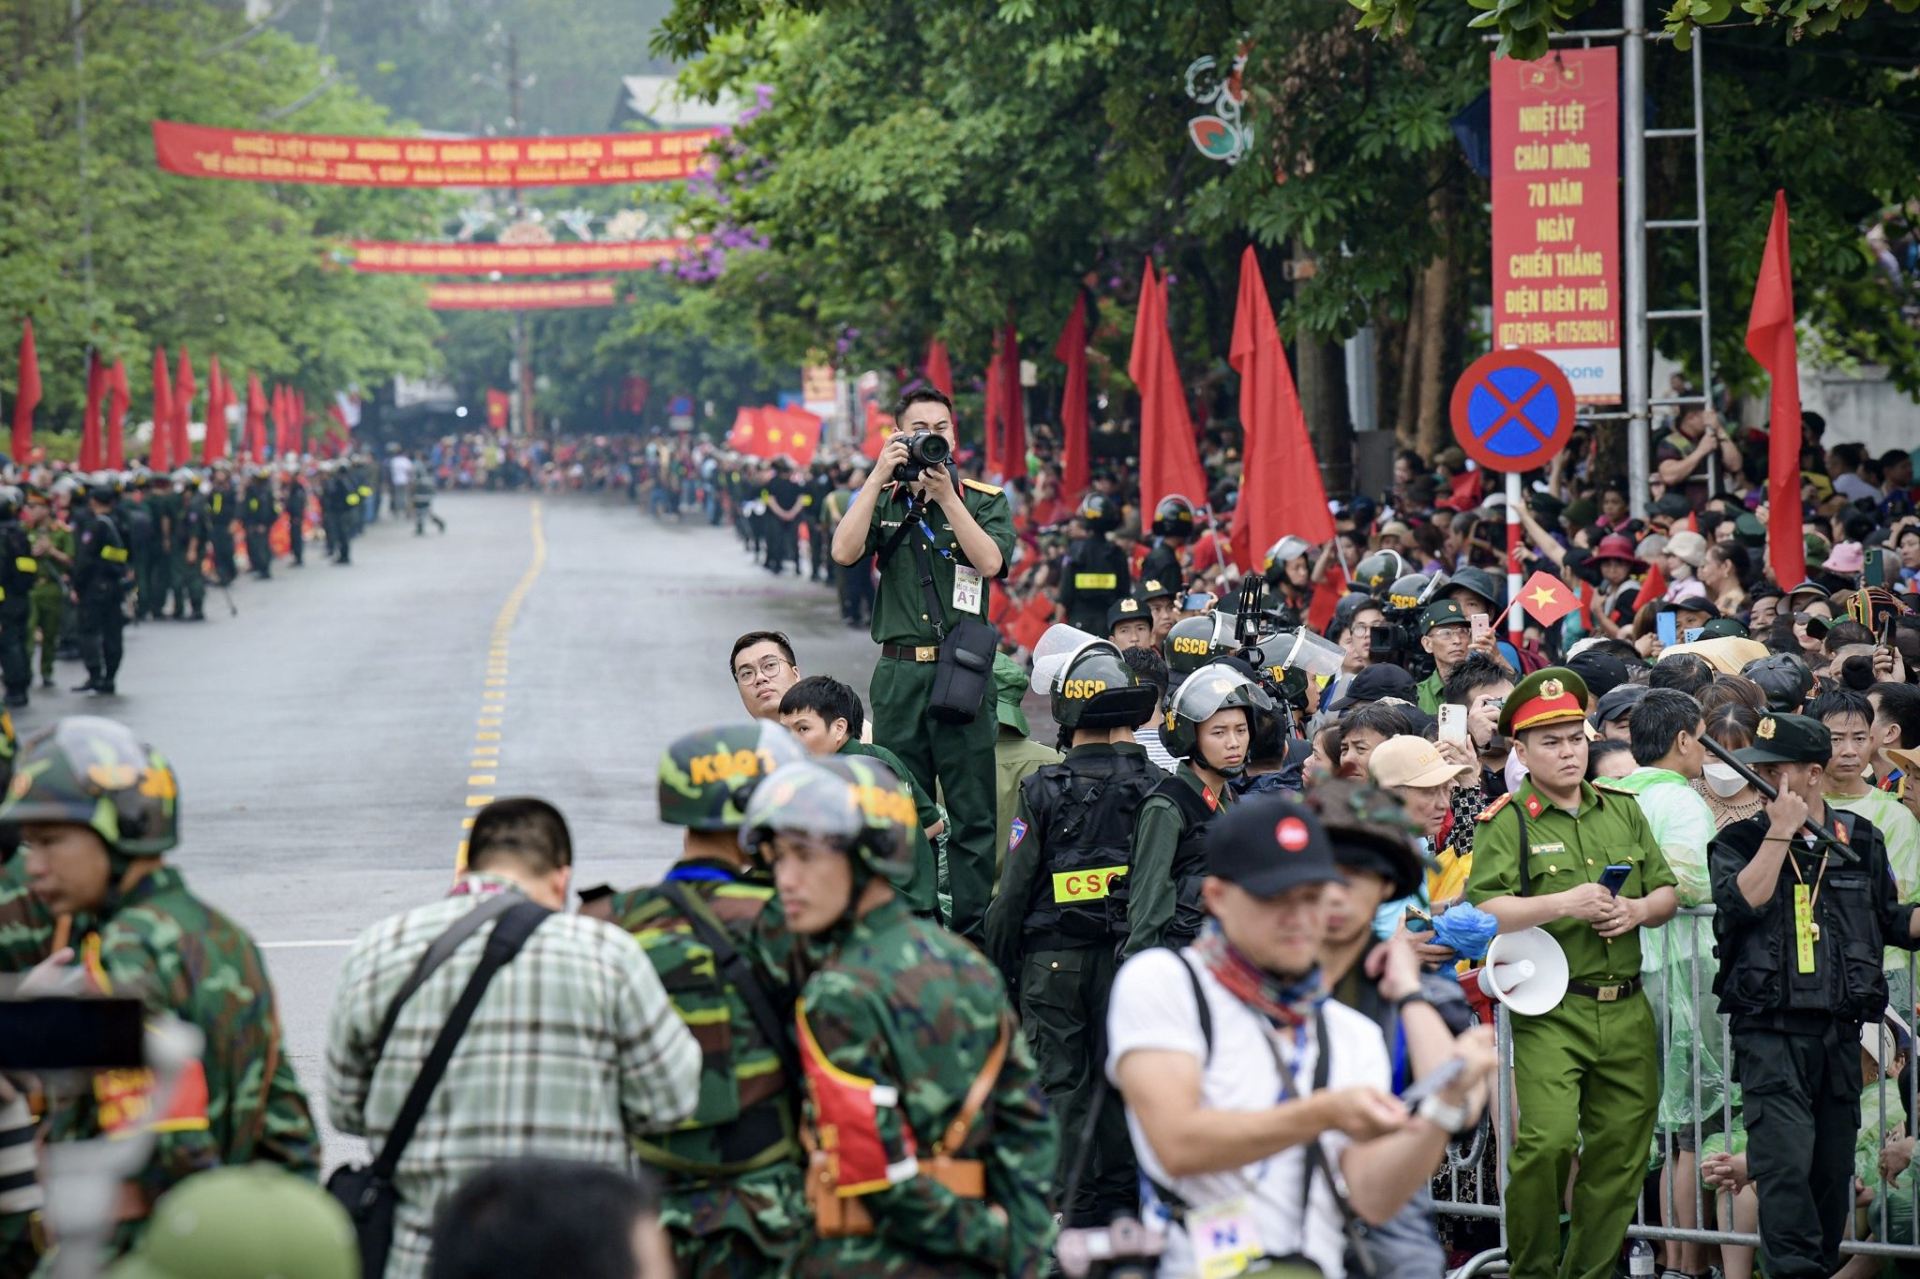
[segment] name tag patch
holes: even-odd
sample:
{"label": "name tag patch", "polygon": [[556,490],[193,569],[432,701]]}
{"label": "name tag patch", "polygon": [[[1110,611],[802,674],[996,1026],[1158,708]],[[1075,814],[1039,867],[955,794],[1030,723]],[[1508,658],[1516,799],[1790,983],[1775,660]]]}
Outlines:
{"label": "name tag patch", "polygon": [[1096,900],[1108,896],[1115,881],[1126,874],[1128,868],[1124,866],[1112,866],[1069,872],[1057,873],[1052,876],[1055,903]]}

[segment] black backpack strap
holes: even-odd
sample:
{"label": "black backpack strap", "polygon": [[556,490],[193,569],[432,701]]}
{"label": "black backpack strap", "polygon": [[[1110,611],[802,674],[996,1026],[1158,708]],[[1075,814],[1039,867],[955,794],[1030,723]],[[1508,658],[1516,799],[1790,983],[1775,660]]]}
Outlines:
{"label": "black backpack strap", "polygon": [[1520,886],[1519,895],[1523,897],[1531,896],[1532,884],[1530,870],[1530,845],[1528,836],[1524,806],[1515,801],[1509,805],[1513,809],[1518,823],[1519,835],[1518,854]]}
{"label": "black backpack strap", "polygon": [[[1378,1273],[1367,1244],[1367,1227],[1342,1191],[1320,1140],[1316,1137],[1306,1148],[1307,1171],[1302,1180],[1301,1203],[1301,1221],[1307,1221],[1312,1182],[1316,1174],[1323,1176],[1341,1217],[1348,1242],[1348,1258],[1350,1265],[1369,1279]],[[1316,1057],[1312,1087],[1314,1094],[1325,1090],[1329,1084],[1331,1049],[1323,1008],[1316,1007],[1314,1013],[1314,1032],[1316,1039]]]}
{"label": "black backpack strap", "polygon": [[1190,981],[1200,1028],[1206,1049],[1203,1066],[1210,1063],[1213,1040],[1213,1031],[1210,1007],[1198,971],[1182,951],[1173,949],[1173,954],[1178,958]]}
{"label": "black backpack strap", "polygon": [[687,892],[679,883],[664,881],[655,890],[683,912],[698,939],[712,951],[718,973],[739,993],[755,1024],[779,1058],[789,1087],[797,1087],[803,1076],[788,1020],[777,1012],[773,1000],[752,967],[732,944],[724,925],[697,893]]}
{"label": "black backpack strap", "polygon": [[462,943],[482,926],[502,914],[523,897],[516,892],[501,892],[493,895],[457,920],[431,944],[390,1004],[371,1046],[369,1073],[378,1063],[403,1007],[433,972],[447,960]]}
{"label": "black backpack strap", "polygon": [[391,1182],[399,1160],[423,1116],[431,1098],[494,975],[517,955],[531,935],[553,912],[541,904],[516,896],[487,938],[482,957],[436,1039],[420,1071],[403,1102],[387,1138],[368,1172],[377,1179]]}

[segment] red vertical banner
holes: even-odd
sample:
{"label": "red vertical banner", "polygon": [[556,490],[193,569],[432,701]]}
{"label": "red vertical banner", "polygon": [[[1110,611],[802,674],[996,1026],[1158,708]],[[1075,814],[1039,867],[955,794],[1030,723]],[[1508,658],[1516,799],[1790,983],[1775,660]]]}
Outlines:
{"label": "red vertical banner", "polygon": [[206,430],[202,446],[202,461],[209,464],[226,456],[228,435],[226,410],[231,398],[231,389],[224,381],[216,354],[210,358]]}
{"label": "red vertical banner", "polygon": [[1801,532],[1799,460],[1803,431],[1798,375],[1788,209],[1784,190],[1779,190],[1751,306],[1746,342],[1749,352],[1770,373],[1768,562],[1781,589],[1790,590],[1806,578],[1805,547]]}
{"label": "red vertical banner", "polygon": [[196,386],[187,348],[183,343],[180,349],[177,374],[174,388],[172,450],[175,465],[184,466],[191,462],[191,449],[189,430],[192,403],[196,392]]}
{"label": "red vertical banner", "polygon": [[505,432],[510,424],[511,409],[510,396],[508,392],[492,389],[486,391],[487,407],[487,424],[490,429],[497,432]]}
{"label": "red vertical banner", "polygon": [[98,352],[89,352],[85,392],[86,392],[82,436],[77,461],[79,470],[89,473],[101,469],[105,463],[102,431],[102,412],[104,399],[108,391],[110,382],[108,371],[101,361]]}
{"label": "red vertical banner", "polygon": [[124,360],[117,360],[109,376],[108,403],[105,438],[105,467],[110,470],[122,470],[125,466],[124,425],[131,401],[129,384]]}
{"label": "red vertical banner", "polygon": [[170,471],[173,464],[171,449],[172,393],[164,349],[157,347],[154,355],[153,372],[153,400],[152,429],[149,448],[149,467],[157,471]]}
{"label": "red vertical banner", "polygon": [[924,373],[928,383],[952,399],[952,375],[947,346],[936,336],[930,341],[924,367]]}
{"label": "red vertical banner", "polygon": [[1619,197],[1620,152],[1617,49],[1559,49],[1533,62],[1491,59],[1493,310],[1495,348],[1531,348],[1561,367],[1581,403],[1616,403],[1622,396]]}
{"label": "red vertical banner", "polygon": [[30,318],[25,321],[19,350],[18,377],[11,436],[11,456],[18,466],[28,465],[32,448],[33,414],[42,397],[42,388],[33,328]]}
{"label": "red vertical banner", "polygon": [[1090,484],[1088,377],[1086,304],[1084,294],[1076,293],[1073,307],[1054,352],[1055,357],[1066,365],[1066,374],[1060,419],[1062,427],[1062,477],[1059,498],[1064,502],[1077,503]]}

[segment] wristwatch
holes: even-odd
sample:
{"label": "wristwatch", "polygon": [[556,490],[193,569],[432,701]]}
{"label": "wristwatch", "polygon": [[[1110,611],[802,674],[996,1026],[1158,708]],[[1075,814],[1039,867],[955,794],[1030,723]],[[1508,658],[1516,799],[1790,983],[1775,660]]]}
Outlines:
{"label": "wristwatch", "polygon": [[1415,1111],[1416,1115],[1451,1134],[1458,1134],[1469,1128],[1467,1111],[1464,1106],[1446,1102],[1437,1093],[1422,1099]]}

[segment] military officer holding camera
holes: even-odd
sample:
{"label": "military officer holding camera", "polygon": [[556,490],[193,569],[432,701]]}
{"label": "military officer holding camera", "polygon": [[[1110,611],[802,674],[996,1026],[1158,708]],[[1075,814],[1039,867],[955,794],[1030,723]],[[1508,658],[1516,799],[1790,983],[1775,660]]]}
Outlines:
{"label": "military officer holding camera", "polygon": [[[1005,575],[1015,539],[1010,509],[1002,489],[960,477],[949,462],[958,437],[951,400],[936,389],[921,386],[904,395],[895,412],[897,427],[835,531],[831,549],[835,562],[848,567],[879,554],[871,634],[882,650],[870,687],[875,742],[894,751],[930,795],[937,784],[949,814],[948,867],[954,930],[979,941],[995,870],[995,718],[991,711],[991,629],[986,626],[987,582]],[[953,706],[950,689],[973,687],[973,662],[983,656],[977,704]],[[982,632],[989,639],[984,655],[973,651]]]}

